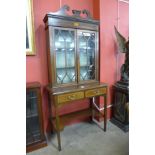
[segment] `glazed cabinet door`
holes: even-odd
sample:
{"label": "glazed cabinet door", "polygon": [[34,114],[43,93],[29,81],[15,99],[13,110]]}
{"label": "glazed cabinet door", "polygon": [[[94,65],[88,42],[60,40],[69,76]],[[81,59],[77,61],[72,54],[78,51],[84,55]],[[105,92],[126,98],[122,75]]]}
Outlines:
{"label": "glazed cabinet door", "polygon": [[47,146],[47,144],[44,133],[43,122],[42,109],[41,92],[40,83],[36,82],[26,83],[26,152],[29,152],[38,149],[42,147]]}
{"label": "glazed cabinet door", "polygon": [[98,76],[97,72],[98,68],[97,62],[99,61],[98,58],[98,33],[94,31],[80,30],[78,30],[77,33],[77,43],[79,59],[79,69],[78,74],[79,80],[78,78],[79,83],[82,83],[88,81],[94,81],[98,80]]}
{"label": "glazed cabinet door", "polygon": [[38,92],[40,90],[36,89],[27,89],[26,94],[26,144],[29,145],[35,143],[39,141],[41,141],[42,137],[41,125],[40,118],[38,110],[39,109],[38,106],[39,99]]}
{"label": "glazed cabinet door", "polygon": [[55,70],[54,74],[55,72],[54,78],[55,76],[55,81],[56,85],[68,84],[77,83],[77,76],[76,57],[76,32],[74,29],[60,28],[54,27],[56,28],[53,28],[53,44],[54,50],[53,48],[54,53],[54,57],[55,63],[54,61]]}

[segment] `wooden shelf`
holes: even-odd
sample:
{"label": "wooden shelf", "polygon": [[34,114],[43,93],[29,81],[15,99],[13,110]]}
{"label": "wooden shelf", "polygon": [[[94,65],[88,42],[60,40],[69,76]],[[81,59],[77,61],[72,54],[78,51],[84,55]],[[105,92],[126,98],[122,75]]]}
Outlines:
{"label": "wooden shelf", "polygon": [[[75,48],[56,48],[55,51],[59,53],[68,52],[76,53],[75,52]],[[64,49],[66,50],[61,50]],[[70,50],[71,49],[73,50]]]}
{"label": "wooden shelf", "polygon": [[[76,119],[83,118],[85,116],[91,116],[92,114],[92,112],[90,108],[86,109],[79,111],[74,112],[60,116],[59,115],[60,121],[60,130],[63,130],[64,129],[64,125]],[[54,129],[56,129],[56,125],[55,127],[56,122],[56,118],[54,116],[52,119]]]}
{"label": "wooden shelf", "polygon": [[66,69],[75,68],[75,66],[70,66],[66,67],[56,67],[56,69]]}
{"label": "wooden shelf", "polygon": [[39,117],[38,114],[39,113],[36,113],[28,115],[27,114],[26,118]]}
{"label": "wooden shelf", "polygon": [[[59,116],[60,121],[60,125],[59,128],[60,126],[60,131],[62,131],[67,123],[71,122],[76,119],[80,119],[80,118],[92,116],[92,110],[93,109],[90,108],[86,109],[74,112],[67,114],[66,114]],[[99,112],[96,108],[92,108],[95,110],[95,117],[100,117],[102,116],[103,118],[103,114]],[[54,129],[55,130],[56,128],[56,117],[54,117],[51,119]]]}
{"label": "wooden shelf", "polygon": [[80,69],[82,67],[89,67],[91,65],[80,65]]}

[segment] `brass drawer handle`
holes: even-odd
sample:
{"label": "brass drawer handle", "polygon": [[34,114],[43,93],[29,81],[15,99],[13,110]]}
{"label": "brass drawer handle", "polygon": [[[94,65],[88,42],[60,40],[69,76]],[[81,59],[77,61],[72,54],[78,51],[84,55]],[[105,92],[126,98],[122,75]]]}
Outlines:
{"label": "brass drawer handle", "polygon": [[72,96],[68,96],[69,101],[70,100],[74,100],[76,96],[74,95],[70,95]]}

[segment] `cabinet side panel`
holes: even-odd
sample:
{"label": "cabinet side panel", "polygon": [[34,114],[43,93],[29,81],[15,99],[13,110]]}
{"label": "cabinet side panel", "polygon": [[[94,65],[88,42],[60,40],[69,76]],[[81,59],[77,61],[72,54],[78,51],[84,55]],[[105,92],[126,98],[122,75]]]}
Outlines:
{"label": "cabinet side panel", "polygon": [[37,88],[36,91],[37,91],[38,105],[39,118],[40,126],[41,135],[42,139],[46,138],[44,136],[44,129],[43,125],[44,121],[43,123],[43,118],[42,105],[42,99],[41,92],[41,88]]}
{"label": "cabinet side panel", "polygon": [[100,67],[99,56],[99,33],[97,30],[96,35],[96,46],[95,53],[96,67],[96,80],[99,81],[99,77],[100,71],[99,73],[100,70],[99,65]]}
{"label": "cabinet side panel", "polygon": [[52,83],[52,64],[51,61],[52,63],[51,58],[51,54],[50,41],[52,38],[49,37],[51,37],[49,28],[47,28],[46,31],[46,46],[47,54],[48,68],[48,80],[51,85]]}

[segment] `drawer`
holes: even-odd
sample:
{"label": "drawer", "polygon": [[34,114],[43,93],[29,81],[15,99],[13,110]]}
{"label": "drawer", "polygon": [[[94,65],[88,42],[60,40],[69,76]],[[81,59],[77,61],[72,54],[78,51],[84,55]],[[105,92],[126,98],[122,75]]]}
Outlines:
{"label": "drawer", "polygon": [[98,89],[94,89],[86,91],[85,92],[85,96],[87,97],[91,97],[101,95],[106,93],[106,88],[96,88]]}
{"label": "drawer", "polygon": [[62,103],[70,101],[78,100],[79,99],[83,99],[84,97],[84,92],[74,92],[76,93],[71,93],[60,95],[58,95],[58,103]]}

